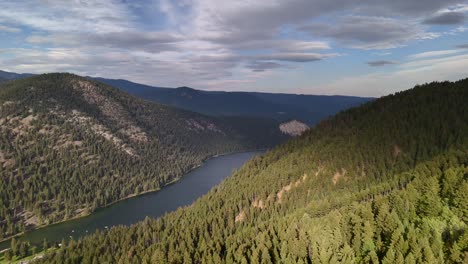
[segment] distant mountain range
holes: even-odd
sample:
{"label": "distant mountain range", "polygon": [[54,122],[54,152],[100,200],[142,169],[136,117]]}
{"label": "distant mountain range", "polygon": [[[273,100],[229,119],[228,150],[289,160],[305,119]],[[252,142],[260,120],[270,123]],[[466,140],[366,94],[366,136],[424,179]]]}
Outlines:
{"label": "distant mountain range", "polygon": [[0,70],[0,81],[20,79],[21,78],[30,77],[34,75],[35,74],[25,73],[21,74],[17,73],[4,71]]}
{"label": "distant mountain range", "polygon": [[[191,111],[214,116],[239,116],[258,117],[276,120],[282,122],[293,120],[298,120],[307,123],[310,127],[318,123],[318,122],[339,112],[346,109],[357,106],[374,99],[369,97],[309,95],[297,94],[245,92],[206,91],[193,89],[189,87],[169,88],[152,86],[136,83],[127,80],[87,77],[120,89],[133,95],[151,101]],[[29,77],[33,75],[28,73],[21,74],[10,72],[0,71],[0,78],[11,80]]]}
{"label": "distant mountain range", "polygon": [[133,95],[149,100],[163,104],[170,105],[184,109],[209,115],[245,116],[269,118],[281,121],[286,121],[294,119],[298,119],[310,125],[315,125],[320,121],[341,111],[364,103],[372,100],[375,98],[370,98],[347,96],[329,96],[294,94],[284,94],[244,92],[203,91],[187,87],[171,88],[155,87],[136,83],[125,80],[116,79],[94,78],[99,81],[121,89]]}

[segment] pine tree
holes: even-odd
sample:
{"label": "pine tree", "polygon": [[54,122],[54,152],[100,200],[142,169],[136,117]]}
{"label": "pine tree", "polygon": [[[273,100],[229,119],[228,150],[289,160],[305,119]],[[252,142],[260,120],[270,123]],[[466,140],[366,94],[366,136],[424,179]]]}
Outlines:
{"label": "pine tree", "polygon": [[384,258],[383,259],[382,264],[394,264],[396,261],[395,257],[395,253],[392,246],[391,246],[386,253]]}
{"label": "pine tree", "polygon": [[454,201],[455,206],[460,217],[465,223],[468,223],[468,181],[464,181],[459,187],[455,194]]}
{"label": "pine tree", "polygon": [[14,255],[18,255],[19,253],[19,243],[15,240],[17,239],[13,237],[11,240],[11,245],[10,247],[12,252],[10,252]]}
{"label": "pine tree", "polygon": [[46,238],[44,238],[43,241],[42,246],[43,250],[47,251],[49,249],[50,245]]}
{"label": "pine tree", "polygon": [[5,260],[9,261],[12,260],[12,254],[11,250],[8,250],[4,252],[4,256]]}

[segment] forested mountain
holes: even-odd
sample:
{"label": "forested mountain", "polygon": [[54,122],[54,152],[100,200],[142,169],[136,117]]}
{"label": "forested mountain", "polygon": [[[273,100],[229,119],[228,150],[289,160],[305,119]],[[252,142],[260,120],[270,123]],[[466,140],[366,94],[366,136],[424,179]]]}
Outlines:
{"label": "forested mountain", "polygon": [[159,188],[175,180],[210,156],[230,152],[270,147],[286,138],[280,131],[277,122],[248,118],[215,118],[148,102],[131,96],[107,85],[71,74],[47,74],[3,83],[0,90],[0,222],[0,239],[16,234],[27,229],[68,219],[82,215],[121,199]]}
{"label": "forested mountain", "polygon": [[281,121],[287,121],[293,119],[297,119],[312,125],[342,110],[373,100],[373,98],[367,98],[347,96],[327,96],[261,93],[247,92],[234,92],[204,91],[193,89],[188,87],[172,88],[165,88],[148,86],[124,80],[97,78],[95,79],[121,89],[136,96],[149,100],[204,114],[217,116],[222,115],[236,115],[256,117],[271,118]]}
{"label": "forested mountain", "polygon": [[407,91],[385,97],[339,114],[292,140],[249,162],[221,184],[192,205],[158,219],[149,219],[130,227],[115,227],[108,231],[95,233],[79,241],[71,241],[64,247],[50,251],[40,262],[47,263],[339,263],[468,263],[468,233],[466,229],[468,218],[468,80],[453,83],[447,82],[426,84]]}

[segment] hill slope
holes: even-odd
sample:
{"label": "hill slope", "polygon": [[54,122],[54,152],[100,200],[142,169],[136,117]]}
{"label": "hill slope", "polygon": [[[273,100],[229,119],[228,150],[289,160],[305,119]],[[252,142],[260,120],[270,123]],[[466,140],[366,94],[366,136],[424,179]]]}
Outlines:
{"label": "hill slope", "polygon": [[145,99],[172,106],[209,115],[236,115],[256,117],[271,118],[281,121],[285,121],[293,119],[298,119],[313,126],[321,120],[330,116],[342,110],[373,100],[373,98],[366,98],[347,96],[326,96],[260,93],[242,92],[236,92],[202,91],[186,87],[174,88],[165,88],[148,86],[123,80],[96,78],[98,80]]}
{"label": "hill slope", "polygon": [[105,233],[97,233],[77,242],[72,240],[68,246],[51,252],[41,262],[52,263],[108,262],[117,263],[364,263],[434,263],[449,262],[460,263],[468,260],[468,233],[466,229],[468,214],[468,85],[468,79],[459,82],[432,83],[380,99],[342,113],[310,130],[300,137],[294,139],[251,161],[208,194],[190,206],[155,220],[147,220],[131,227],[116,227]]}
{"label": "hill slope", "polygon": [[4,71],[0,70],[0,77],[1,79],[10,80],[14,80],[34,76],[34,74],[25,73],[21,74],[17,73]]}
{"label": "hill slope", "polygon": [[266,120],[238,119],[234,120],[209,117],[137,99],[109,86],[77,76],[68,74],[48,74],[4,83],[0,92],[0,176],[0,238],[18,233],[26,229],[75,217],[129,196],[157,189],[178,178],[210,156],[223,153],[269,147],[285,138],[280,132],[276,123]]}

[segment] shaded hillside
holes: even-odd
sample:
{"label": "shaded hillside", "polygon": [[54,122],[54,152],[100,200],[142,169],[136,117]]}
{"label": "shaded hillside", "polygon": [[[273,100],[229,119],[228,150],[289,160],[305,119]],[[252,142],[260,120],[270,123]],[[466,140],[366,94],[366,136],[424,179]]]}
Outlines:
{"label": "shaded hillside", "polygon": [[267,120],[232,120],[215,118],[152,103],[136,98],[110,86],[70,74],[47,74],[5,83],[0,90],[0,184],[0,238],[13,235],[27,229],[87,214],[95,209],[129,196],[157,189],[175,180],[210,156],[229,152],[269,147],[285,138],[278,129],[278,124]]}
{"label": "shaded hillside", "polygon": [[26,73],[22,74],[11,72],[4,71],[0,70],[0,79],[10,80],[14,80],[34,76],[34,74],[32,74]]}
{"label": "shaded hillside", "polygon": [[192,205],[155,220],[148,220],[130,227],[116,227],[107,232],[99,232],[79,241],[72,241],[64,248],[53,250],[41,262],[48,263],[85,263],[98,262],[121,263],[365,263],[466,263],[468,259],[468,233],[466,229],[468,217],[468,84],[468,79],[457,82],[432,83],[386,97],[342,113],[320,124],[303,135],[288,142],[249,162],[220,185]]}
{"label": "shaded hillside", "polygon": [[292,105],[304,109],[313,117],[308,118],[318,123],[318,122],[325,118],[333,115],[343,110],[358,106],[366,102],[373,100],[375,98],[368,98],[348,96],[334,96],[314,95],[292,94],[284,94],[262,93],[255,93],[255,95],[262,99],[276,104],[285,105]]}
{"label": "shaded hillside", "polygon": [[293,119],[298,119],[312,125],[340,111],[372,100],[374,98],[366,98],[346,96],[326,96],[260,93],[246,92],[216,92],[196,90],[188,87],[172,88],[168,88],[154,87],[135,83],[124,80],[118,80],[99,78],[95,78],[98,80],[118,88],[145,99],[193,111],[210,115],[236,115],[256,117],[270,118],[281,121],[285,121]]}

